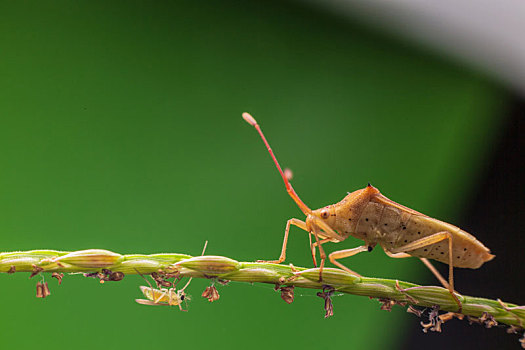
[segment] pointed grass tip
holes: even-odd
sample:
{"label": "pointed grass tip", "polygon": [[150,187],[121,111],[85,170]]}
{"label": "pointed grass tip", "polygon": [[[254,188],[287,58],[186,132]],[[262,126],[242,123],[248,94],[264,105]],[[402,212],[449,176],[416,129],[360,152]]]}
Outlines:
{"label": "pointed grass tip", "polygon": [[251,125],[253,126],[257,125],[257,123],[256,121],[249,113],[245,112],[242,115],[243,119]]}

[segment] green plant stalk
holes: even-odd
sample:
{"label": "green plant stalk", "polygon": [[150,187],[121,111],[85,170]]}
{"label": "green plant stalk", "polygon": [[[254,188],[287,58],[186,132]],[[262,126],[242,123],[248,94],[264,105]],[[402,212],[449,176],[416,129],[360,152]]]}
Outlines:
{"label": "green plant stalk", "polygon": [[[160,271],[177,271],[182,276],[201,278],[228,280],[251,283],[255,282],[315,289],[322,289],[327,285],[339,292],[382,299],[422,307],[430,307],[439,306],[439,310],[457,312],[458,306],[447,289],[435,286],[422,286],[407,282],[388,279],[354,276],[340,269],[328,268],[323,269],[323,281],[319,282],[319,268],[309,269],[269,263],[241,262],[222,256],[203,256],[193,257],[189,255],[168,253],[147,255],[139,254],[122,255],[106,250],[92,249],[72,252],[49,250],[37,250],[0,253],[0,271],[9,273],[22,272],[42,273],[47,272],[70,273],[82,273],[98,272],[105,269],[126,274],[149,274]],[[525,307],[489,299],[456,294],[462,305],[462,315],[480,317],[486,312],[498,322],[522,328],[525,323]]]}

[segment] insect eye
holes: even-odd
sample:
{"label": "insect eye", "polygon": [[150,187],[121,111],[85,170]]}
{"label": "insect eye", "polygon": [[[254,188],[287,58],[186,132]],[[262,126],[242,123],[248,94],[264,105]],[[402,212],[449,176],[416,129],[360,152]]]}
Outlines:
{"label": "insect eye", "polygon": [[323,210],[321,213],[321,217],[324,219],[327,219],[329,216],[329,214],[327,210]]}
{"label": "insect eye", "polygon": [[184,300],[185,299],[185,295],[183,293],[180,297],[181,300]]}

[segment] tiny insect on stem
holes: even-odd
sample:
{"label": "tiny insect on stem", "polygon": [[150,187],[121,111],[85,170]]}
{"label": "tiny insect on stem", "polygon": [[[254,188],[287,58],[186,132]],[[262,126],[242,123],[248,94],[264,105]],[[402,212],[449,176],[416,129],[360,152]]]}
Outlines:
{"label": "tiny insect on stem", "polygon": [[[160,269],[149,274],[153,279],[159,289],[154,289],[151,284],[139,270],[135,268],[136,273],[140,275],[150,287],[140,286],[141,291],[147,299],[135,299],[136,302],[143,305],[167,305],[169,306],[178,305],[181,311],[187,311],[181,307],[182,302],[190,299],[184,291],[192,281],[193,277],[190,277],[184,287],[178,290],[175,288],[182,278],[177,264],[167,266],[164,270]],[[208,241],[205,241],[201,256],[203,256],[207,247]],[[218,292],[214,293],[211,301],[219,299]],[[174,278],[173,282],[168,281],[168,278]],[[168,289],[160,287],[172,287]]]}

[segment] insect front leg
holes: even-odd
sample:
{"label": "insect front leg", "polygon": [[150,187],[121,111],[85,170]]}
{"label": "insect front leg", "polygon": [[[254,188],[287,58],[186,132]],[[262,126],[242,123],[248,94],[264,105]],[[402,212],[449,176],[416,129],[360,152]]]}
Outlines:
{"label": "insect front leg", "polygon": [[[319,218],[313,215],[308,215],[307,220],[307,228],[310,227],[313,234],[316,239],[315,245],[312,249],[312,252],[315,253],[315,246],[319,247],[320,254],[321,260],[319,277],[319,281],[322,281],[322,273],[326,259],[326,255],[321,245],[326,241],[339,242],[344,240],[345,238],[340,235],[331,227]],[[320,241],[319,237],[324,237],[326,238]],[[315,257],[314,262],[315,264]]]}
{"label": "insect front leg", "polygon": [[319,247],[321,261],[320,266],[319,277],[319,281],[322,281],[322,271],[323,271],[326,258],[326,255],[322,246],[322,244],[320,240],[319,239],[319,230],[315,225],[313,228],[313,233],[316,240],[315,244]]}
{"label": "insect front leg", "polygon": [[[407,252],[422,248],[439,242],[444,240],[448,240],[449,258],[449,276],[448,287],[445,282],[444,284],[447,288],[458,305],[459,308],[458,313],[461,313],[462,309],[462,305],[458,298],[454,292],[453,265],[453,250],[452,235],[446,231],[442,231],[423,238],[417,240],[400,247],[390,250],[390,252],[394,254]],[[424,260],[422,260],[429,269],[439,278],[436,274],[437,270],[435,270],[428,260],[426,261],[428,264],[426,264]],[[442,278],[439,280],[443,283],[445,279]]]}
{"label": "insect front leg", "polygon": [[317,241],[312,244],[312,240],[311,239],[312,233],[310,233],[310,247],[311,249],[314,266],[317,267],[317,264],[315,256],[316,256],[316,247],[328,242],[333,241],[329,238],[326,238],[319,241]]}
{"label": "insect front leg", "polygon": [[286,256],[286,251],[289,231],[290,229],[290,225],[294,225],[308,232],[307,228],[306,223],[298,219],[294,218],[292,218],[287,221],[282,248],[280,256],[278,260],[272,260],[268,261],[264,260],[259,260],[256,262],[265,263],[275,263],[279,264],[283,262],[285,260]]}

